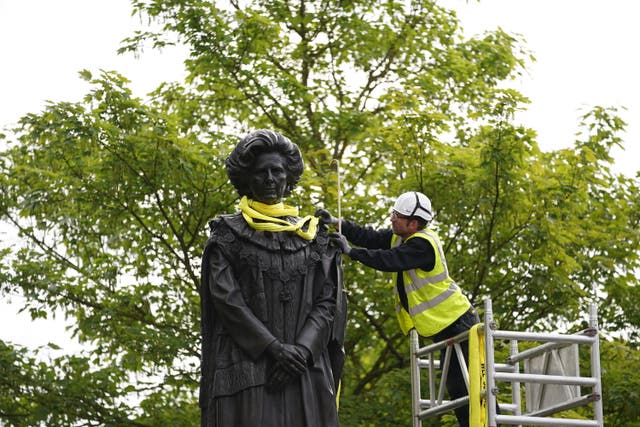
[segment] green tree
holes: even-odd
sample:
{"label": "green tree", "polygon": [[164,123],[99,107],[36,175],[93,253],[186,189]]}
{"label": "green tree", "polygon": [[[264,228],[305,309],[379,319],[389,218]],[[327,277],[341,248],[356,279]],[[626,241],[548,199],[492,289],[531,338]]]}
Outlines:
{"label": "green tree", "polygon": [[[572,148],[546,153],[539,151],[533,131],[513,123],[513,114],[527,99],[507,87],[508,81],[522,71],[528,56],[521,40],[499,30],[469,39],[463,38],[456,16],[433,1],[234,1],[225,2],[133,0],[133,10],[161,23],[162,32],[140,31],[124,41],[121,51],[136,51],[149,44],[158,48],[177,40],[190,48],[185,84],[162,85],[144,101],[131,93],[125,78],[115,73],[80,73],[93,88],[80,103],[51,103],[43,113],[26,115],[0,158],[0,216],[19,230],[23,245],[3,251],[2,293],[24,295],[32,317],[45,317],[57,309],[74,321],[72,333],[90,347],[82,356],[63,356],[49,364],[37,364],[24,350],[3,342],[1,363],[8,367],[7,386],[0,394],[0,417],[10,425],[197,425],[199,322],[198,271],[208,218],[234,210],[235,196],[221,164],[243,131],[264,126],[282,132],[301,146],[308,168],[292,201],[308,213],[319,204],[337,212],[337,178],[332,160],[342,165],[342,203],[346,218],[383,226],[390,201],[403,190],[418,189],[432,198],[451,271],[476,305],[489,295],[502,327],[535,330],[569,328],[588,301],[598,296],[606,329],[627,331],[631,355],[638,340],[638,223],[638,181],[611,173],[610,148],[619,144],[624,125],[613,110],[596,108],[583,117],[584,131]],[[345,260],[345,276],[349,296],[348,357],[342,392],[341,419],[345,426],[409,424],[408,339],[398,331],[392,306],[390,277]],[[627,411],[625,420],[637,420],[637,415]]]}
{"label": "green tree", "polygon": [[[153,425],[192,425],[197,413],[192,394],[197,385],[199,322],[197,285],[199,278],[198,257],[206,235],[206,224],[211,212],[230,210],[234,197],[230,191],[219,191],[226,185],[220,148],[226,138],[197,130],[198,120],[206,120],[198,107],[204,104],[178,87],[165,87],[146,104],[132,95],[121,75],[104,73],[94,80],[88,71],[81,75],[92,82],[93,89],[82,102],[51,104],[43,114],[24,116],[19,138],[3,155],[2,203],[3,217],[18,229],[25,244],[10,253],[10,268],[3,292],[19,290],[27,298],[26,308],[35,319],[57,310],[75,321],[72,333],[82,342],[88,343],[92,351],[82,358],[83,375],[109,369],[111,382],[103,381],[120,400],[140,403],[121,409],[132,424]],[[123,425],[121,413],[107,414],[100,424]],[[81,405],[70,421],[95,420]],[[47,375],[69,380],[75,372],[63,373],[52,369]],[[96,386],[80,378],[75,379],[89,390]],[[18,417],[15,425],[31,425]]]}

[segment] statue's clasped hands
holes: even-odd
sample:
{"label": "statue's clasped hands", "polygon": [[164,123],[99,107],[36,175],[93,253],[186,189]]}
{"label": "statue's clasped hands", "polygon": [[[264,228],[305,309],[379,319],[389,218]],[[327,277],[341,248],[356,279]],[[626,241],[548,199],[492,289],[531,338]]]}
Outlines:
{"label": "statue's clasped hands", "polygon": [[271,390],[280,390],[286,384],[306,371],[307,367],[307,362],[310,357],[310,352],[306,348],[301,346],[283,343],[276,340],[267,349],[268,352],[275,361],[274,367],[267,381],[267,388]]}

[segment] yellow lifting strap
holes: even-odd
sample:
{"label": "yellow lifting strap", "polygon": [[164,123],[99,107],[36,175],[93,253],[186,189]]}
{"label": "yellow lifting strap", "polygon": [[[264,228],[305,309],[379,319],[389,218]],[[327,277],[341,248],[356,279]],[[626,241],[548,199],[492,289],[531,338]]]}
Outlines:
{"label": "yellow lifting strap", "polygon": [[482,391],[487,389],[486,368],[484,334],[482,329],[483,323],[478,323],[471,328],[469,334],[469,397],[470,427],[487,427],[487,401],[486,397],[482,395]]}

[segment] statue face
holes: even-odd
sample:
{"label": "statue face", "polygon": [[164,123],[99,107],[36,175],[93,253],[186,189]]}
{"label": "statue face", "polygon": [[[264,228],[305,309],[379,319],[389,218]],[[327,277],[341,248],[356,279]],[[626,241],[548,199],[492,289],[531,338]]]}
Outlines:
{"label": "statue face", "polygon": [[275,204],[281,201],[287,185],[287,173],[285,167],[285,158],[282,154],[275,152],[266,152],[258,155],[255,160],[249,181],[249,187],[251,191],[253,200],[267,204]]}

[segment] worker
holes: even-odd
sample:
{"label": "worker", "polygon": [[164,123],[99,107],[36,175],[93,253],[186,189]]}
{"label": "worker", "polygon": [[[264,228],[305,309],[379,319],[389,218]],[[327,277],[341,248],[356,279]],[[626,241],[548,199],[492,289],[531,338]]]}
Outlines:
{"label": "worker", "polygon": [[[480,321],[477,312],[449,274],[441,242],[435,232],[428,227],[433,218],[431,202],[427,196],[419,192],[406,192],[398,197],[391,211],[391,229],[376,229],[332,216],[327,210],[319,209],[316,214],[322,224],[337,226],[339,221],[342,234],[332,233],[329,238],[350,258],[376,270],[396,273],[395,299],[397,316],[403,333],[408,334],[413,327],[422,336],[437,342],[453,337],[467,330]],[[468,392],[456,353],[453,352],[446,383],[447,389],[452,400],[465,396]],[[455,408],[455,414],[462,427],[469,427],[469,406]],[[461,344],[465,360],[468,366],[468,340]],[[441,353],[441,367],[444,355],[444,349]]]}

